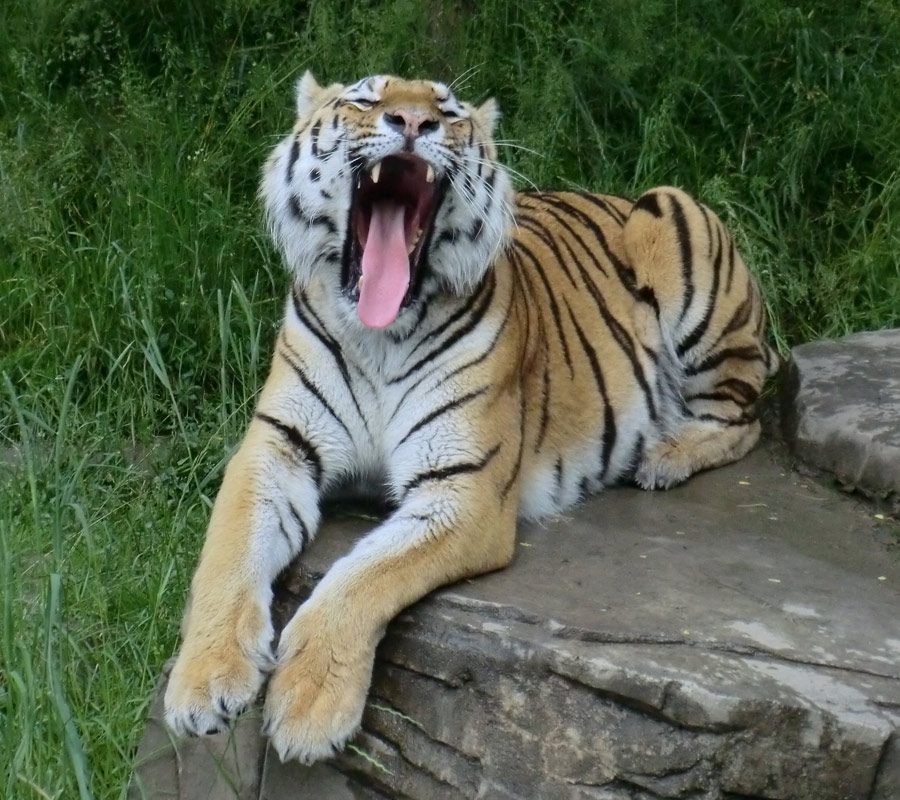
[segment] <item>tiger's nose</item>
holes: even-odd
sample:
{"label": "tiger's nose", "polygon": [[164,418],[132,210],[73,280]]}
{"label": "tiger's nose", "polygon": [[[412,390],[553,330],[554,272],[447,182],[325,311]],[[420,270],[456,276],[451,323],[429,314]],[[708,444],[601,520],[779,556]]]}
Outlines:
{"label": "tiger's nose", "polygon": [[402,108],[384,114],[384,119],[388,126],[394,130],[403,134],[408,141],[414,140],[423,134],[437,129],[439,125],[437,118],[431,113]]}

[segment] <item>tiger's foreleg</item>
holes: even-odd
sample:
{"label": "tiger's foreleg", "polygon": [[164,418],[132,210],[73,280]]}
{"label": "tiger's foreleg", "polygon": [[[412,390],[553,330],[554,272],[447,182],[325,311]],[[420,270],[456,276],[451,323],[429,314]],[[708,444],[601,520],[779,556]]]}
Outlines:
{"label": "tiger's foreleg", "polygon": [[458,579],[506,566],[513,554],[518,486],[514,486],[503,500],[500,492],[512,469],[508,453],[516,446],[514,433],[505,444],[483,449],[467,443],[450,460],[419,464],[417,473],[397,484],[402,502],[395,513],[335,563],[284,630],[278,647],[278,665],[268,686],[265,708],[265,729],[283,760],[296,759],[308,763],[334,754],[359,728],[372,673],[375,650],[388,622],[403,609],[437,587]]}
{"label": "tiger's foreleg", "polygon": [[[265,391],[258,410],[238,451],[228,465],[213,511],[182,625],[182,646],[169,678],[165,699],[166,721],[178,734],[202,734],[218,731],[252,701],[275,663],[272,652],[273,628],[270,613],[272,579],[309,543],[319,523],[319,494],[324,468],[319,456],[285,412],[266,400]],[[277,384],[278,370],[273,371]]]}
{"label": "tiger's foreleg", "polygon": [[682,412],[655,446],[649,449],[635,476],[638,483],[647,488],[664,488],[680,482],[699,470],[726,464],[743,457],[756,443],[762,430],[755,408],[765,380],[777,370],[778,358],[764,341],[765,309],[758,287],[717,215],[679,190],[666,187],[648,192],[638,199],[624,229],[624,244],[640,288],[649,290],[655,303],[666,367],[671,373]]}

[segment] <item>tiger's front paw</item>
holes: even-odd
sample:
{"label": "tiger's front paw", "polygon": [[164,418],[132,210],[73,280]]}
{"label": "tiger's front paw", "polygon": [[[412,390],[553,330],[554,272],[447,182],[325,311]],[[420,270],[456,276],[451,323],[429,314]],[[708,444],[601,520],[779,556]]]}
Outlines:
{"label": "tiger's front paw", "polygon": [[268,614],[258,609],[250,612],[245,607],[230,620],[207,626],[194,633],[189,630],[170,675],[164,701],[166,722],[177,735],[199,735],[215,733],[227,727],[228,723],[254,700],[266,676],[274,665],[270,644],[273,632]]}
{"label": "tiger's front paw", "polygon": [[374,650],[355,637],[339,635],[325,627],[316,625],[312,614],[303,615],[302,609],[283,634],[279,650],[279,663],[268,687],[264,712],[264,731],[270,738],[282,761],[295,759],[307,764],[334,755],[359,728],[372,673]]}

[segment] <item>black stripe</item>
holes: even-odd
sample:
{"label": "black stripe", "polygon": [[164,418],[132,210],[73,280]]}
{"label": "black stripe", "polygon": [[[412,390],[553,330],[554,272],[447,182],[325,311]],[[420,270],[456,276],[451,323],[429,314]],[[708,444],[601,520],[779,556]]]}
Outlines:
{"label": "black stripe", "polygon": [[470,173],[467,169],[464,174],[463,191],[464,196],[469,197],[474,199],[475,194],[473,181]]}
{"label": "black stripe", "polygon": [[467,323],[449,336],[444,341],[440,342],[403,374],[389,380],[389,385],[399,383],[407,379],[441,352],[449,349],[461,339],[473,331],[481,321],[487,312],[493,298],[496,281],[494,275],[490,272],[491,278],[489,288],[480,304],[475,310]]}
{"label": "black stripe", "polygon": [[735,427],[749,425],[756,421],[756,416],[745,412],[738,419],[725,418],[712,414],[708,413],[694,416],[698,420],[715,422],[730,427]]}
{"label": "black stripe", "polygon": [[291,213],[294,218],[311,226],[324,226],[329,232],[333,234],[337,233],[337,228],[333,221],[330,217],[321,214],[314,216],[307,214],[301,205],[299,198],[295,195],[290,195],[288,202],[288,206]]}
{"label": "black stripe", "polygon": [[566,301],[567,308],[572,322],[591,367],[604,408],[604,425],[602,437],[601,464],[600,480],[604,478],[609,465],[610,456],[615,443],[617,434],[614,415],[608,397],[604,378],[596,354],[576,320],[571,308]]}
{"label": "black stripe", "polygon": [[[292,293],[292,305],[299,322],[324,345],[334,359],[347,387],[357,412],[365,427],[369,431],[368,422],[362,410],[353,388],[353,385],[347,364],[343,356],[342,349],[337,341],[330,333],[322,320],[308,303],[305,293],[296,287]],[[311,323],[304,310],[310,314],[317,324],[318,328]]]}
{"label": "black stripe", "polygon": [[520,437],[518,451],[515,466],[511,475],[501,492],[501,501],[505,502],[509,492],[519,475],[523,459],[525,435],[526,407],[526,401],[525,392],[520,385],[520,412],[519,416],[520,420]]}
{"label": "black stripe", "polygon": [[728,275],[727,276],[725,290],[726,294],[730,293],[737,259],[738,257],[734,241],[729,237],[730,242],[729,255]]}
{"label": "black stripe", "polygon": [[[711,212],[703,204],[698,204],[698,208],[702,214],[705,224],[707,236],[708,248],[707,258],[712,260],[713,254],[713,237],[712,224],[710,218]],[[719,243],[721,249],[721,243],[720,232],[717,236],[717,240]],[[720,226],[717,226],[717,234],[719,231]]]}
{"label": "black stripe", "polygon": [[643,286],[638,289],[636,295],[636,299],[651,306],[658,318],[660,315],[660,310],[659,303],[651,286]]}
{"label": "black stripe", "polygon": [[467,403],[471,400],[486,393],[489,387],[483,387],[456,398],[446,403],[428,414],[415,424],[397,444],[394,451],[407,440],[417,431],[444,414],[457,408]]}
{"label": "black stripe", "polygon": [[[449,381],[464,371],[483,362],[491,353],[499,340],[509,320],[512,300],[505,312],[503,321],[492,340],[480,355],[456,368],[444,377],[443,382]],[[410,394],[418,387],[443,369],[443,365],[438,365],[427,372],[407,388],[403,395],[398,402],[390,418],[392,421]]]}
{"label": "black stripe", "polygon": [[[287,355],[280,348],[276,351],[291,367],[300,380],[303,385],[320,403],[343,429],[352,441],[352,435],[346,425],[337,414],[333,408],[319,390],[312,382],[305,373],[300,365]],[[282,343],[291,353],[294,357],[299,360],[299,356],[286,341]]]}
{"label": "black stripe", "polygon": [[534,451],[538,453],[542,445],[548,428],[549,416],[549,406],[551,393],[549,368],[550,364],[549,357],[545,356],[545,360],[543,378],[543,386],[541,408],[541,415],[539,425],[539,430],[535,445]]}
{"label": "black stripe", "polygon": [[278,430],[294,447],[312,467],[314,481],[319,486],[322,476],[322,463],[318,452],[314,445],[296,428],[263,412],[257,411],[255,417]]}
{"label": "black stripe", "polygon": [[286,541],[292,554],[296,551],[296,547],[286,527],[279,511],[275,510],[279,520],[279,531]]}
{"label": "black stripe", "polygon": [[[606,235],[602,229],[592,217],[576,206],[566,201],[559,195],[548,194],[544,196],[544,201],[566,212],[577,219],[593,236],[614,268],[621,283],[632,296],[638,297],[635,274],[632,267],[624,262],[611,250]],[[570,231],[579,242],[594,263],[605,274],[607,273],[595,256],[592,248],[588,247],[582,239],[561,219],[557,217]]]}
{"label": "black stripe", "polygon": [[644,353],[655,365],[659,365],[659,354],[654,350],[650,347],[642,343],[641,348]]}
{"label": "black stripe", "polygon": [[655,398],[645,374],[643,366],[638,358],[637,350],[627,330],[609,310],[603,295],[581,263],[576,260],[575,262],[585,286],[595,303],[597,309],[621,350],[631,364],[633,374],[641,387],[646,398],[649,416],[653,422],[657,421],[658,415]]}
{"label": "black stripe", "polygon": [[765,320],[764,305],[759,292],[752,280],[752,278],[748,273],[747,278],[747,285],[746,294],[755,299],[756,317],[756,323],[754,329],[755,336],[758,340],[762,340],[765,326]]}
{"label": "black stripe", "polygon": [[407,333],[400,335],[392,331],[387,333],[392,342],[399,344],[404,342],[412,336],[422,324],[428,314],[429,308],[429,303],[440,294],[439,290],[423,296],[417,301],[419,305],[416,318],[414,322]]}
{"label": "black stripe", "polygon": [[712,369],[720,365],[725,361],[732,358],[745,361],[764,360],[759,348],[755,346],[745,346],[747,347],[727,348],[717,353],[712,354],[698,364],[688,366],[685,370],[685,376],[688,377],[697,375],[702,372]]}
{"label": "black stripe", "polygon": [[321,214],[316,216],[307,218],[308,223],[312,226],[320,226],[325,227],[328,232],[332,234],[337,234],[337,228],[332,219],[324,214]]}
{"label": "black stripe", "polygon": [[674,196],[669,196],[672,213],[675,222],[676,238],[678,242],[680,251],[682,277],[684,284],[683,304],[679,318],[679,322],[683,321],[691,305],[695,293],[695,289],[692,278],[693,266],[693,260],[692,247],[690,239],[690,232],[682,206]]}
{"label": "black stripe", "polygon": [[456,239],[458,238],[460,231],[454,228],[449,228],[442,231],[437,235],[436,242],[437,244],[441,244],[445,242],[455,243]]}
{"label": "black stripe", "polygon": [[419,340],[411,351],[413,354],[424,343],[441,335],[451,326],[461,318],[470,312],[472,308],[482,296],[488,284],[495,282],[496,279],[492,271],[489,280],[484,281],[472,295],[468,298],[467,302],[453,313],[450,317]]}
{"label": "black stripe", "polygon": [[290,184],[292,182],[294,165],[299,157],[300,148],[299,137],[295,136],[293,140],[289,156],[286,174],[286,183]]}
{"label": "black stripe", "polygon": [[715,388],[729,391],[737,399],[734,401],[747,405],[754,403],[758,399],[759,393],[759,389],[747,382],[737,378],[726,378],[716,383]]}
{"label": "black stripe", "polygon": [[663,214],[658,202],[658,194],[654,192],[642,195],[634,205],[633,211],[641,210],[646,212],[657,218],[661,218]]}
{"label": "black stripe", "polygon": [[577,284],[564,259],[556,241],[549,229],[539,219],[521,215],[517,215],[517,223],[519,227],[529,230],[541,239],[553,252],[559,265],[569,280],[573,287],[577,289]]}
{"label": "black stripe", "polygon": [[[562,240],[608,328],[631,364],[634,375],[642,388],[647,401],[648,412],[652,420],[656,421],[658,417],[654,395],[646,378],[643,367],[637,357],[636,349],[626,330],[609,311],[602,293],[593,281],[567,242]],[[559,220],[562,225],[568,229],[594,261],[599,264],[591,251],[573,229],[551,209],[547,209],[547,213]],[[571,207],[573,212],[585,217],[584,212]],[[568,353],[565,340],[563,337],[563,348]],[[616,268],[621,280],[623,274]],[[571,362],[566,358],[573,373]],[[633,273],[630,274],[633,288]],[[602,236],[602,232],[598,228],[597,233]],[[636,288],[632,293],[637,296]],[[612,253],[607,254],[613,259]],[[605,247],[605,237],[602,241]]]}
{"label": "black stripe", "polygon": [[578,196],[597,207],[612,217],[619,226],[623,226],[626,221],[626,216],[620,210],[616,208],[602,196],[592,193],[578,193]]}
{"label": "black stripe", "polygon": [[643,434],[639,434],[635,442],[628,460],[628,466],[623,474],[621,475],[620,480],[625,481],[633,481],[635,477],[638,468],[643,460],[645,444],[645,439]]}
{"label": "black stripe", "polygon": [[[604,276],[608,277],[608,273],[605,267],[598,259],[594,249],[587,244],[581,236],[563,215],[553,208],[545,207],[539,207],[539,209],[553,218],[568,232],[571,237],[575,239],[595,266]],[[612,254],[606,246],[606,241],[604,236],[601,246],[608,257],[613,258]],[[574,260],[578,261],[572,249],[564,239],[560,239],[567,248],[570,254]],[[574,210],[569,208],[570,211]]]}
{"label": "black stripe", "polygon": [[[514,240],[514,247],[523,252],[531,261],[545,288],[549,302],[550,309],[559,337],[565,361],[571,374],[574,378],[574,371],[567,339],[563,327],[559,307],[555,295],[544,270],[539,261],[530,249],[520,241]],[[513,264],[527,280],[528,278],[521,261],[514,250],[509,252]],[[539,310],[541,305],[536,305]]]}
{"label": "black stripe", "polygon": [[722,329],[714,342],[709,349],[712,350],[721,343],[724,338],[729,334],[743,327],[750,321],[753,309],[750,297],[746,297],[735,310],[730,320]]}
{"label": "black stripe", "polygon": [[497,444],[479,462],[465,462],[437,469],[429,470],[417,475],[402,488],[404,496],[425,482],[434,481],[442,481],[457,475],[481,472],[485,468],[501,449],[501,444]]}
{"label": "black stripe", "polygon": [[[720,282],[720,276],[723,250],[721,238],[721,232],[716,228],[718,247],[713,264],[713,282],[707,307],[703,317],[698,323],[690,334],[679,342],[676,349],[677,356],[681,359],[685,354],[698,344],[707,331],[712,317],[717,306],[718,293]],[[705,210],[701,207],[705,217]]]}
{"label": "black stripe", "polygon": [[[527,272],[517,268],[512,272],[515,282],[515,286],[523,300],[515,308],[516,319],[519,319],[522,311],[524,311],[524,332],[521,338],[521,347],[517,374],[522,375],[526,374],[526,361],[528,356],[531,339],[531,308],[534,307],[537,314],[539,310],[535,302],[535,290],[530,277]],[[539,334],[539,340],[547,338],[543,333],[543,316],[537,321],[542,325]]]}
{"label": "black stripe", "polygon": [[[328,350],[335,360],[346,383],[350,383],[349,372],[339,344],[335,338],[330,334],[321,319],[309,305],[304,291],[295,286],[292,292],[292,305],[298,319]],[[307,317],[306,312],[310,314],[317,323],[318,328],[313,325]]]}
{"label": "black stripe", "polygon": [[728,378],[716,383],[713,391],[701,392],[685,397],[686,402],[697,400],[715,402],[731,402],[738,406],[750,407],[756,402],[759,396],[759,390],[747,382],[736,378]]}
{"label": "black stripe", "polygon": [[301,517],[298,511],[292,503],[288,502],[289,511],[299,528],[301,544],[300,543],[301,550],[305,549],[309,542],[309,529]]}

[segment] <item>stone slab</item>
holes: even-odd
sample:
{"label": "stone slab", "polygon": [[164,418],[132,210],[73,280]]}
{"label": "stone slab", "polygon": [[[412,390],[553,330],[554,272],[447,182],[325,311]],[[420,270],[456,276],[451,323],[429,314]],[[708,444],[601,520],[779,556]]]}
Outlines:
{"label": "stone slab", "polygon": [[[874,519],[871,508],[788,471],[784,451],[765,446],[737,464],[697,476],[683,486],[660,494],[620,488],[591,499],[565,518],[521,527],[515,562],[509,569],[448,587],[414,606],[392,623],[381,646],[362,732],[346,755],[311,769],[262,754],[258,787],[249,782],[241,798],[522,798],[748,800],[897,800],[900,796],[900,571],[897,522]],[[371,519],[333,518],[306,557],[304,570],[293,572],[278,593],[279,617],[302,600],[327,566],[375,523]],[[179,750],[181,773],[210,774],[206,754]]]}
{"label": "stone slab", "polygon": [[879,497],[900,496],[900,329],[853,334],[838,340],[813,342],[794,348],[788,372],[784,413],[786,435],[799,459],[835,475],[844,485]]}

